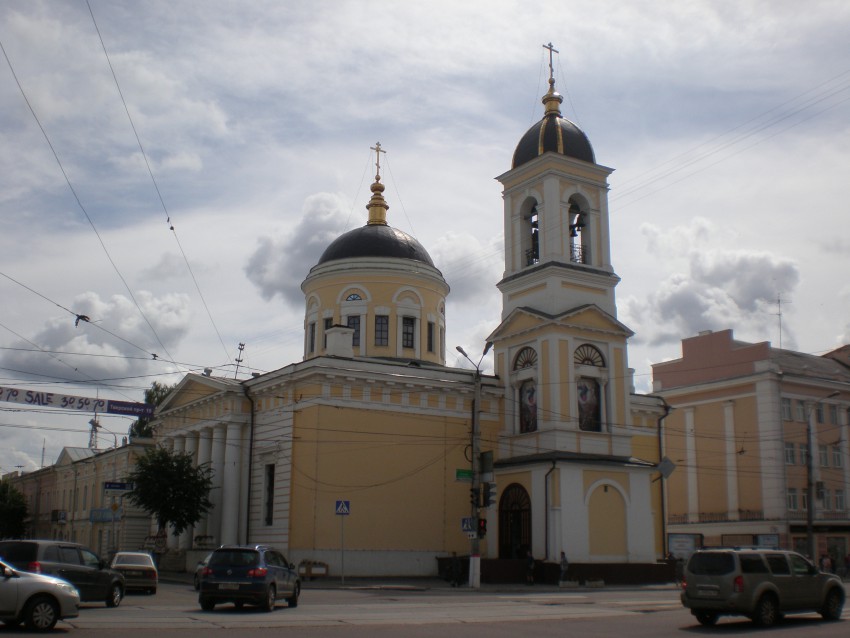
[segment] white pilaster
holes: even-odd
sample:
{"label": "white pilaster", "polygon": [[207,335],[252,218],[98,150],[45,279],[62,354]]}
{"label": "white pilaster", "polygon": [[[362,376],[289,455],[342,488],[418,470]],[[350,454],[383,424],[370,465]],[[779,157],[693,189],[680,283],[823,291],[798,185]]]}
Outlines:
{"label": "white pilaster", "polygon": [[226,442],[224,452],[224,459],[221,514],[221,544],[234,544],[238,542],[240,496],[241,492],[240,486],[242,451],[242,424],[236,423],[229,423],[226,427]]}

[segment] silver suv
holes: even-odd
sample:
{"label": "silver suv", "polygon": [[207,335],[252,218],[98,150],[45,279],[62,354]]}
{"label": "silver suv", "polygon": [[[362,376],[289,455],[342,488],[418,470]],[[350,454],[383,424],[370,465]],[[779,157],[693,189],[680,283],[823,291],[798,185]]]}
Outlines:
{"label": "silver suv", "polygon": [[809,561],[801,555],[791,551],[759,549],[701,549],[693,554],[685,566],[681,597],[682,602],[702,625],[713,626],[721,615],[747,615],[754,623],[764,626],[772,625],[786,613],[817,612],[826,620],[836,620],[840,618],[845,600],[845,591],[840,579],[834,575],[821,572]]}

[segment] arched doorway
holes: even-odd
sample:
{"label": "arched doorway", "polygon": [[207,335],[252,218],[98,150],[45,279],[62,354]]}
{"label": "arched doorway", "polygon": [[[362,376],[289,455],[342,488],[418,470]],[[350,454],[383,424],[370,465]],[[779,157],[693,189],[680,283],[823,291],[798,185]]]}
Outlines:
{"label": "arched doorway", "polygon": [[525,488],[518,484],[511,484],[503,492],[499,502],[499,559],[512,559],[523,558],[531,547],[531,501]]}

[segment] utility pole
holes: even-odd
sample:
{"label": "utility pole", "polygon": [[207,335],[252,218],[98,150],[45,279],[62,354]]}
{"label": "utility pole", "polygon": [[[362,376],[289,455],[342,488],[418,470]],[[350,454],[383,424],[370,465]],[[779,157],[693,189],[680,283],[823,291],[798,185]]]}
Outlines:
{"label": "utility pole", "polygon": [[480,364],[492,346],[492,342],[488,342],[477,364],[470,358],[461,346],[455,347],[475,368],[473,379],[474,387],[472,414],[471,444],[472,460],[471,515],[473,526],[473,535],[470,543],[469,584],[470,588],[480,589],[480,539],[479,535],[480,523],[480,494],[481,488],[480,455],[480,418],[481,396],[481,375]]}

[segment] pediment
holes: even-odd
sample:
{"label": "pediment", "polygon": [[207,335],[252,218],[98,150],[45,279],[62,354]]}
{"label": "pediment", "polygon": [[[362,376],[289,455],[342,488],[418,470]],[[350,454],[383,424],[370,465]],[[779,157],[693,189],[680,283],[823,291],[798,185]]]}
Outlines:
{"label": "pediment", "polygon": [[204,375],[191,373],[186,375],[160,405],[156,412],[159,413],[178,408],[239,387],[239,381],[221,379]]}
{"label": "pediment", "polygon": [[586,304],[557,315],[553,315],[527,307],[515,308],[488,337],[488,341],[496,341],[522,334],[529,334],[552,329],[596,333],[618,338],[627,339],[635,333],[608,313],[593,304]]}

